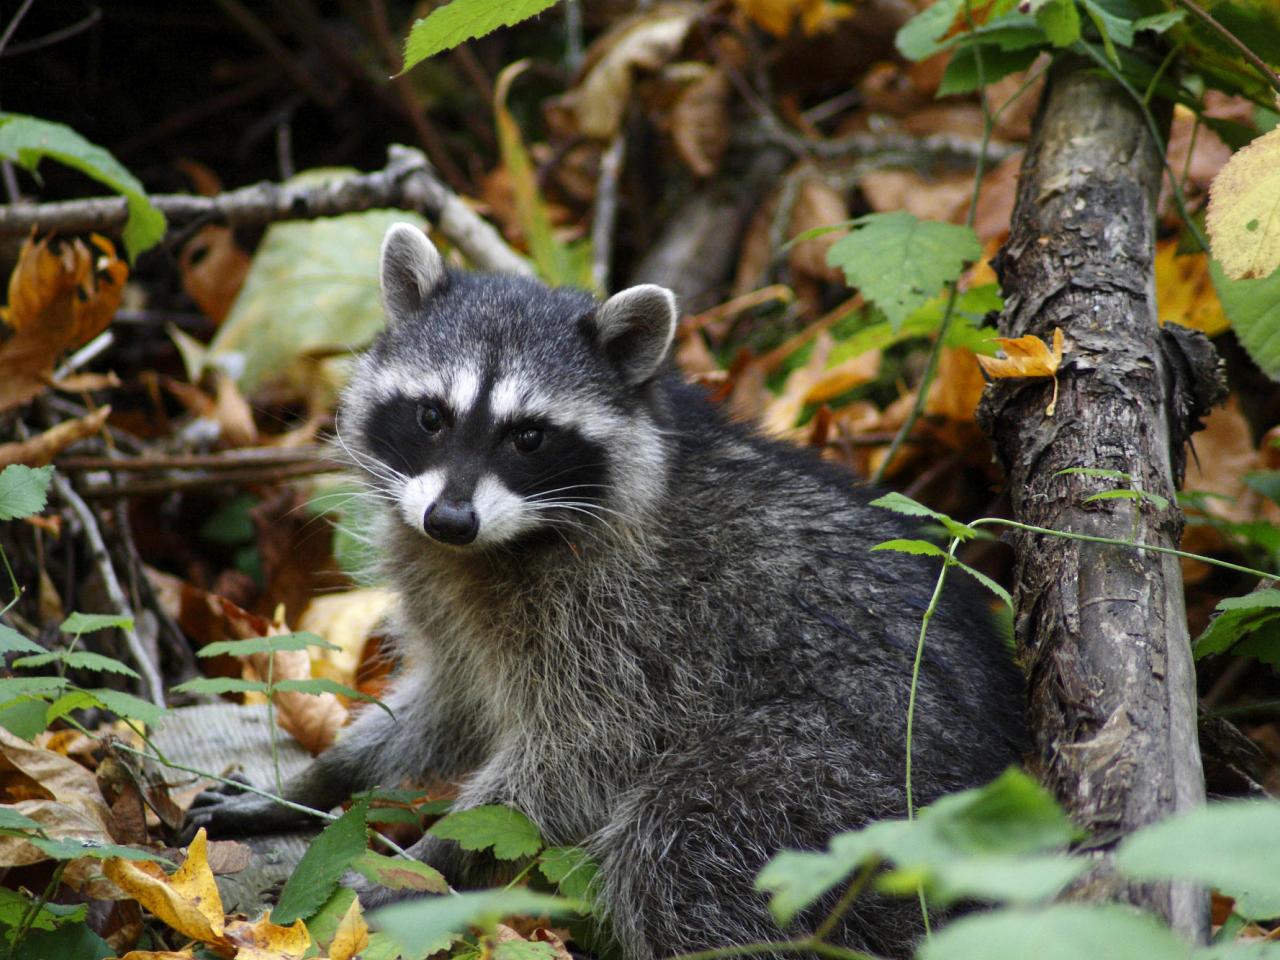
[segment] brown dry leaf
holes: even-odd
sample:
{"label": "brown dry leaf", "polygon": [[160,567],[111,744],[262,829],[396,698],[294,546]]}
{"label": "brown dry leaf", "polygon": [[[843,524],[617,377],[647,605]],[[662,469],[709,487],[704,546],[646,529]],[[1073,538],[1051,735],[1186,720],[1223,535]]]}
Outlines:
{"label": "brown dry leaf", "polygon": [[877,211],[904,210],[922,219],[957,221],[961,210],[972,195],[973,181],[971,174],[957,172],[929,178],[910,170],[879,170],[866,173],[859,181],[861,191],[872,208]]}
{"label": "brown dry leaf", "polygon": [[823,331],[815,338],[813,350],[805,364],[792,371],[787,377],[781,393],[767,404],[761,418],[760,426],[764,432],[778,436],[792,436],[808,392],[820,381],[826,372],[827,360],[835,343],[829,332]]}
{"label": "brown dry leaf", "polygon": [[387,618],[394,604],[394,594],[389,591],[372,588],[363,588],[314,598],[302,617],[297,622],[297,630],[316,634],[341,649],[318,651],[312,660],[312,675],[330,678],[350,686],[355,686],[357,670],[362,659],[367,640]]}
{"label": "brown dry leaf", "polygon": [[105,406],[80,418],[64,421],[38,435],[23,441],[0,444],[0,468],[12,464],[22,464],[32,467],[39,467],[50,463],[63,449],[80,440],[96,434],[103,426],[111,412],[111,406]]}
{"label": "brown dry leaf", "polygon": [[107,876],[161,921],[184,936],[209,944],[220,943],[225,929],[222,902],[214,878],[206,860],[207,838],[205,830],[201,828],[189,846],[186,858],[172,876],[166,875],[159,865],[151,861],[131,861],[115,859],[105,861],[103,869]]}
{"label": "brown dry leaf", "polygon": [[925,409],[927,415],[944,417],[949,420],[961,422],[973,421],[977,406],[985,387],[985,383],[975,354],[968,349],[944,347],[936,377],[930,388]]}
{"label": "brown dry leaf", "polygon": [[362,910],[358,897],[352,903],[340,921],[328,949],[328,960],[349,960],[367,947],[369,940],[368,928],[362,914]]}
{"label": "brown dry leaf", "polygon": [[566,97],[576,115],[579,131],[586,136],[610,141],[618,131],[631,93],[633,71],[637,69],[654,70],[661,68],[678,52],[699,10],[687,4],[673,4],[657,7],[630,19],[596,40],[588,54],[584,75],[577,87]]}
{"label": "brown dry leaf", "polygon": [[[992,241],[1002,241],[1008,234],[1016,197],[1018,179],[1021,169],[1023,153],[1016,153],[1002,161],[984,177],[974,221],[974,229],[981,241],[986,244]],[[969,204],[965,202],[958,213],[962,217],[967,216]]]}
{"label": "brown dry leaf", "polygon": [[830,28],[853,13],[854,5],[833,3],[828,0],[735,0],[735,5],[749,18],[763,29],[779,38],[785,38],[790,34],[793,24],[799,23],[805,35],[809,36]]}
{"label": "brown dry leaf", "polygon": [[843,361],[825,370],[809,388],[803,399],[803,403],[808,405],[825,403],[855,387],[873,380],[879,375],[881,360],[881,350],[871,350]]}
{"label": "brown dry leaf", "polygon": [[[296,739],[312,754],[318,754],[333,743],[339,730],[347,720],[348,710],[333,693],[310,694],[298,691],[276,691],[272,694],[278,726]],[[284,680],[306,680],[312,678],[311,659],[306,650],[283,650],[268,654],[254,654],[249,659],[258,678],[266,681],[269,675],[272,683]],[[271,635],[286,632],[274,628]]]}
{"label": "brown dry leaf", "polygon": [[996,338],[996,342],[1004,352],[1005,358],[978,356],[978,361],[987,375],[994,378],[1043,377],[1055,376],[1061,363],[1064,350],[1064,339],[1060,328],[1055,328],[1052,349],[1036,335],[1028,335],[1017,338]]}
{"label": "brown dry leaf", "polygon": [[62,392],[76,394],[117,388],[121,386],[122,382],[114,372],[109,371],[105,373],[88,372],[74,373],[52,382],[50,386]]}
{"label": "brown dry leaf", "polygon": [[271,923],[269,912],[254,922],[236,921],[226,925],[225,941],[236,949],[235,960],[301,960],[311,944],[311,937],[303,921],[299,920],[287,927]]}
{"label": "brown dry leaf", "polygon": [[76,762],[51,750],[36,747],[0,726],[0,775],[3,779],[6,794],[13,788],[7,772],[17,771],[38,786],[40,796],[66,802],[96,804],[104,815],[105,810],[95,776]]}
{"label": "brown dry leaf", "polygon": [[257,445],[258,433],[249,404],[240,391],[234,380],[224,372],[218,371],[215,375],[215,403],[213,409],[213,417],[221,428],[221,436],[226,445],[233,447],[244,447]]}
{"label": "brown dry leaf", "polygon": [[685,85],[672,108],[669,121],[676,150],[681,159],[695,176],[706,178],[716,174],[729,141],[730,129],[728,109],[731,89],[729,81],[719,70],[701,65],[696,65],[700,76]]}
{"label": "brown dry leaf", "polygon": [[1202,252],[1178,255],[1177,238],[1157,243],[1154,267],[1160,323],[1173,323],[1199,330],[1211,337],[1220,334],[1231,325],[1222,308],[1210,276],[1208,256]]}
{"label": "brown dry leaf", "polygon": [[530,941],[550,944],[555,951],[556,960],[572,960],[572,955],[566,946],[561,936],[548,928],[540,927],[532,931],[529,936]]}
{"label": "brown dry leaf", "polygon": [[[810,229],[829,226],[849,220],[849,211],[842,194],[816,175],[805,179],[799,189],[792,211],[788,236],[795,237]],[[827,263],[827,253],[833,244],[846,235],[846,231],[832,231],[815,238],[798,243],[789,251],[788,262],[794,272],[822,281],[839,281],[842,276],[841,272]]]}
{"label": "brown dry leaf", "polygon": [[228,227],[217,225],[206,225],[182,249],[179,260],[183,288],[205,315],[220,325],[230,311],[231,307],[243,284],[252,258],[235,243],[233,231]]}
{"label": "brown dry leaf", "polygon": [[[10,808],[40,823],[45,833],[53,839],[69,839],[100,844],[117,843],[107,826],[105,806],[95,804],[36,799],[30,799],[11,804]],[[2,836],[0,840],[0,867],[16,867],[41,862],[50,858],[47,853],[18,836]]]}
{"label": "brown dry leaf", "polygon": [[115,256],[114,246],[106,238],[93,234],[88,246],[79,238],[54,245],[48,240],[25,241],[8,285],[8,306],[0,312],[0,316],[15,334],[0,345],[0,368],[6,372],[0,383],[0,412],[21,405],[45,390],[59,356],[82,345],[106,328],[120,303],[128,273],[127,266]]}

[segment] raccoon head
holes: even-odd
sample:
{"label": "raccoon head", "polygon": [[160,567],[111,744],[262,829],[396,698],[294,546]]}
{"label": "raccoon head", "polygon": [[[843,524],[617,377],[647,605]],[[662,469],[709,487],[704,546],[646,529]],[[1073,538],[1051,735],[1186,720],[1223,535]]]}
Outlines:
{"label": "raccoon head", "polygon": [[654,387],[670,348],[678,315],[673,293],[653,285],[632,287],[599,304],[586,292],[550,288],[530,278],[451,272],[421,229],[396,223],[383,240],[380,271],[386,329],[360,361],[342,398],[338,439],[400,521],[436,542],[470,550],[559,533],[571,541],[573,528],[635,521],[655,504],[665,484],[666,458],[659,393]]}

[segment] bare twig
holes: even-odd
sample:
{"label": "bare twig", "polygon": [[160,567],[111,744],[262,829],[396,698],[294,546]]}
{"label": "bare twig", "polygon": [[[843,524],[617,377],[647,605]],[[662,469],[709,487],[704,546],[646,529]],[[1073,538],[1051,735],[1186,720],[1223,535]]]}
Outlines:
{"label": "bare twig", "polygon": [[[436,177],[424,155],[416,149],[392,144],[385,169],[321,184],[287,185],[266,182],[213,196],[163,195],[150,198],[175,227],[198,220],[236,226],[259,226],[281,220],[310,219],[378,208],[396,207],[418,210],[434,222],[436,228],[478,268],[497,272],[531,274],[529,263],[505,243],[500,234]],[[59,233],[108,232],[120,229],[128,216],[124,198],[111,197],[32,205],[0,206],[0,236],[26,237],[33,228]]]}
{"label": "bare twig", "polygon": [[171,476],[88,488],[85,495],[91,499],[153,495],[213,486],[236,486],[254,484],[273,483],[326,473],[338,472],[346,467],[335,461],[318,461],[267,468],[219,471]]}
{"label": "bare twig", "polygon": [[[120,615],[134,618],[134,612],[126,596],[113,566],[95,514],[85,501],[78,495],[64,477],[55,472],[53,476],[53,484],[62,500],[69,506],[80,522],[90,546],[91,554],[112,604]],[[120,628],[127,646],[142,677],[148,699],[161,707],[165,704],[163,685],[159,672],[134,628]]]}
{"label": "bare twig", "polygon": [[614,230],[617,218],[618,182],[625,155],[626,141],[623,133],[619,131],[601,158],[595,205],[595,214],[591,229],[592,251],[592,278],[595,288],[602,294],[609,292],[610,276]]}
{"label": "bare twig", "polygon": [[34,0],[24,0],[23,4],[18,9],[0,37],[0,51],[3,51],[8,44],[14,33],[34,2]]}
{"label": "bare twig", "polygon": [[262,468],[303,463],[327,463],[330,469],[339,469],[341,464],[327,457],[323,447],[312,445],[307,447],[285,448],[258,447],[230,450],[215,454],[151,454],[125,458],[85,456],[73,456],[59,459],[56,464],[59,469],[70,471],[148,472],[171,470],[242,470],[248,468]]}

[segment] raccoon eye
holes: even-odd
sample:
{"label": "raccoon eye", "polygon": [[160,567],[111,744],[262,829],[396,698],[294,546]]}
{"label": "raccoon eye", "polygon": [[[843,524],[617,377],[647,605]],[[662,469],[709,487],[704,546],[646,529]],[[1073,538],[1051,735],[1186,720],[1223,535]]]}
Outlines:
{"label": "raccoon eye", "polygon": [[443,413],[436,405],[423,403],[417,406],[417,420],[420,427],[430,435],[435,435],[442,431],[445,425],[445,419]]}
{"label": "raccoon eye", "polygon": [[544,433],[542,429],[534,427],[526,427],[515,431],[512,436],[513,445],[521,453],[532,453],[540,447],[544,438]]}

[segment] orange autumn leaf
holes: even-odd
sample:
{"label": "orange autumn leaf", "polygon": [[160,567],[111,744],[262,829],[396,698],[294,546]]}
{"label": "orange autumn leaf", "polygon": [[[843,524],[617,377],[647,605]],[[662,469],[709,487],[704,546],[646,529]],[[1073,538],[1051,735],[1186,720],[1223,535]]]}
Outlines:
{"label": "orange autumn leaf", "polygon": [[107,860],[102,868],[108,877],[155,916],[180,934],[207,944],[222,943],[225,928],[222,901],[207,859],[207,836],[203,827],[191,842],[186,859],[172,875],[167,875],[159,865],[150,861]]}
{"label": "orange autumn leaf", "polygon": [[80,239],[51,244],[50,240],[25,241],[8,285],[8,305],[0,311],[0,317],[13,334],[0,345],[0,368],[7,372],[0,384],[0,412],[25,403],[45,389],[59,357],[65,352],[79,347],[106,328],[120,303],[129,268],[117,258],[111,241],[95,234],[91,238],[92,249]]}
{"label": "orange autumn leaf", "polygon": [[1028,335],[1017,338],[999,338],[995,340],[1006,356],[1000,358],[983,356],[977,358],[985,373],[992,378],[1049,377],[1055,376],[1062,360],[1064,349],[1063,335],[1060,328],[1055,328],[1052,349],[1036,335]]}

